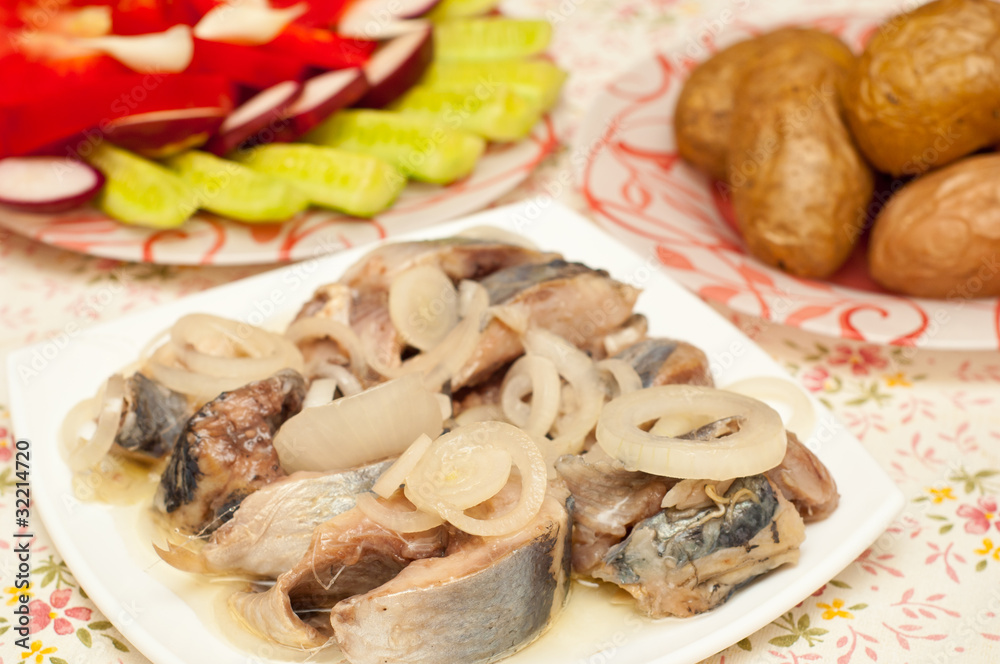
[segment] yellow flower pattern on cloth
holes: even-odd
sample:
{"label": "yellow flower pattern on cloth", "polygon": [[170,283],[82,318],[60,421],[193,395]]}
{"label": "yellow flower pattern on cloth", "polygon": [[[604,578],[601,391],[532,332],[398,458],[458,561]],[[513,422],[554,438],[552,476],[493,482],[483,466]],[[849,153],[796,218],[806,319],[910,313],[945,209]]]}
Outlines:
{"label": "yellow flower pattern on cloth", "polygon": [[42,664],[44,657],[57,651],[57,647],[49,647],[45,648],[40,640],[36,640],[31,643],[29,651],[21,653],[21,657],[23,661],[27,661],[33,656],[35,664]]}
{"label": "yellow flower pattern on cloth", "polygon": [[853,614],[848,611],[843,609],[844,603],[842,599],[836,598],[832,600],[831,604],[821,603],[817,603],[817,608],[825,609],[821,616],[825,620],[831,620],[835,618],[841,618],[852,619],[854,618]]}
{"label": "yellow flower pattern on cloth", "polygon": [[934,487],[926,489],[931,496],[931,501],[935,504],[940,504],[946,500],[957,500],[957,497],[953,493],[953,487],[947,487],[940,489]]}

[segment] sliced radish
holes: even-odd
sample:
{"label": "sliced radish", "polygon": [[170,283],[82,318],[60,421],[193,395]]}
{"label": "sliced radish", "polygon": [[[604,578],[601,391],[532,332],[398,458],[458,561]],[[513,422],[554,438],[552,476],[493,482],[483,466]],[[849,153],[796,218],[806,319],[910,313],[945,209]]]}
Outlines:
{"label": "sliced radish", "polygon": [[274,39],[286,26],[306,12],[308,7],[305,2],[283,9],[274,9],[267,5],[257,6],[246,4],[225,4],[217,6],[204,15],[193,29],[194,36],[200,39],[237,44],[254,45],[266,44]]}
{"label": "sliced radish", "polygon": [[337,32],[344,36],[365,39],[384,39],[396,37],[424,26],[420,22],[408,20],[423,16],[439,4],[440,0],[359,0],[350,5],[337,24]]}
{"label": "sliced radish", "polygon": [[139,73],[180,72],[187,68],[193,58],[194,46],[191,28],[186,25],[176,25],[163,32],[130,36],[118,36],[112,35],[77,40],[80,45],[104,52]]}
{"label": "sliced radish", "polygon": [[219,129],[226,117],[229,109],[218,107],[156,111],[131,115],[109,121],[104,127],[105,136],[119,146],[148,158],[159,159],[202,145]]}
{"label": "sliced radish", "polygon": [[381,108],[386,106],[406,92],[421,78],[433,59],[434,50],[431,25],[422,21],[421,29],[393,39],[377,50],[364,68],[365,75],[371,88],[358,104],[366,107]]}
{"label": "sliced radish", "polygon": [[81,205],[92,198],[104,184],[105,178],[100,172],[85,163],[65,157],[31,156],[0,159],[0,205],[23,212],[36,213],[52,213],[65,211]]}
{"label": "sliced radish", "polygon": [[262,91],[245,102],[228,115],[222,123],[217,134],[208,142],[207,149],[217,155],[221,156],[236,148],[256,134],[263,132],[273,123],[278,125],[286,111],[301,95],[303,86],[295,81],[285,81]]}
{"label": "sliced radish", "polygon": [[363,71],[359,68],[351,68],[324,73],[309,79],[303,84],[301,94],[295,102],[290,105],[284,113],[284,126],[276,132],[275,140],[287,142],[295,140],[320,123],[336,111],[354,104],[365,94],[369,86]]}

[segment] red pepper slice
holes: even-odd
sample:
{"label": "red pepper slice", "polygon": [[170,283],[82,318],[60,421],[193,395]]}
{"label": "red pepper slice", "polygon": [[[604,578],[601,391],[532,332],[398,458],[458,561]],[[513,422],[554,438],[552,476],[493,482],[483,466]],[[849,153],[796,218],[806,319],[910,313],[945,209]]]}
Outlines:
{"label": "red pepper slice", "polygon": [[[309,27],[329,28],[336,25],[351,0],[310,0],[307,12],[295,20],[296,24]],[[296,4],[301,0],[272,0],[271,5],[276,8],[285,8]]]}
{"label": "red pepper slice", "polygon": [[102,127],[113,119],[145,112],[191,108],[221,108],[228,112],[233,106],[233,91],[230,83],[222,77],[184,74],[130,74],[85,81],[74,79],[30,101],[0,107],[0,126],[16,127],[17,131],[0,133],[0,156],[16,156],[43,150],[85,132],[85,138],[99,139]]}
{"label": "red pepper slice", "polygon": [[305,27],[294,23],[287,26],[275,39],[261,47],[266,51],[281,54],[319,68],[327,70],[360,67],[369,60],[377,45],[375,41],[347,38],[325,29]]}
{"label": "red pepper slice", "polygon": [[112,58],[102,54],[55,60],[40,61],[30,60],[18,52],[0,57],[0,106],[27,102],[58,90],[67,84],[86,83],[109,77],[133,74],[131,70]]}
{"label": "red pepper slice", "polygon": [[195,38],[194,59],[186,71],[191,73],[220,75],[238,83],[254,89],[262,89],[286,80],[302,80],[306,67],[301,61],[278,54],[263,51],[259,47],[208,41]]}

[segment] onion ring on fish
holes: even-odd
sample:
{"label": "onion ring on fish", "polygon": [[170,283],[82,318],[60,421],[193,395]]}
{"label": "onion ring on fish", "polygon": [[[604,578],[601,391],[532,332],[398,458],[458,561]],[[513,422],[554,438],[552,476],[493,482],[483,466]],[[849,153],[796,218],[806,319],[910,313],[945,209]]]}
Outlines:
{"label": "onion ring on fish", "polygon": [[303,409],[311,408],[327,404],[334,400],[335,393],[338,386],[336,379],[328,378],[319,378],[314,380],[310,384],[302,405]]}
{"label": "onion ring on fish", "polygon": [[361,341],[355,332],[348,326],[340,322],[328,318],[314,317],[305,317],[294,322],[285,330],[285,337],[293,343],[298,344],[307,340],[328,337],[338,344],[349,356],[351,371],[355,376],[362,376],[367,368],[363,349]]}
{"label": "onion ring on fish", "polygon": [[599,371],[605,371],[611,375],[617,388],[617,393],[612,396],[619,396],[633,392],[642,389],[642,381],[638,374],[631,364],[621,359],[610,358],[597,362],[596,366]]}
{"label": "onion ring on fish", "polygon": [[[686,479],[722,480],[759,474],[780,464],[785,454],[787,436],[779,414],[764,403],[746,396],[711,388],[686,385],[666,385],[644,389],[616,398],[605,405],[597,424],[597,442],[608,454],[622,462],[628,468],[662,476]],[[707,422],[735,416],[741,419],[741,427],[736,433],[710,441],[687,440],[645,431],[640,426],[659,419],[669,419],[676,416],[685,418],[697,417]]]}
{"label": "onion ring on fish", "polygon": [[[534,436],[543,437],[547,434],[558,416],[561,388],[559,373],[552,361],[540,356],[528,354],[515,361],[504,377],[501,389],[501,405],[506,419]],[[530,405],[521,400],[528,394],[532,394]]]}
{"label": "onion ring on fish", "polygon": [[281,336],[248,324],[207,314],[190,314],[178,320],[170,330],[168,340],[153,353],[145,368],[151,378],[172,390],[202,400],[209,400],[224,392],[270,376],[284,368],[291,368],[301,372],[304,364],[302,355],[292,343]]}
{"label": "onion ring on fish", "polygon": [[407,475],[414,469],[419,461],[432,444],[432,439],[425,434],[421,434],[379,478],[371,488],[374,493],[384,498],[388,499],[405,483]]}
{"label": "onion ring on fish", "polygon": [[[362,512],[372,521],[390,530],[400,533],[414,533],[429,530],[445,523],[440,517],[417,509],[409,510],[397,509],[381,502],[374,493],[362,493],[356,497],[358,509]],[[397,503],[409,501],[392,501]]]}
{"label": "onion ring on fish", "polygon": [[598,370],[589,356],[564,339],[548,331],[540,329],[530,329],[523,335],[522,340],[527,352],[547,358],[554,363],[559,373],[571,385],[576,403],[569,417],[559,422],[558,432],[551,444],[556,456],[568,453],[580,453],[583,449],[586,437],[594,427],[600,414],[605,395]]}
{"label": "onion ring on fish", "polygon": [[506,422],[506,417],[501,407],[496,404],[481,404],[464,410],[454,418],[455,423],[460,426],[464,426],[480,422],[495,421]]}
{"label": "onion ring on fish", "polygon": [[289,473],[299,470],[328,471],[352,468],[366,463],[399,455],[421,434],[436,436],[442,431],[443,419],[437,397],[423,387],[419,376],[414,374],[382,383],[353,396],[344,397],[323,405],[305,409],[285,422],[274,437],[273,443],[283,467]]}
{"label": "onion ring on fish", "polygon": [[64,420],[60,432],[60,436],[69,466],[76,471],[84,470],[97,464],[108,452],[113,444],[121,422],[121,416],[124,405],[124,378],[119,374],[114,374],[104,383],[96,397],[82,401],[72,408]]}
{"label": "onion ring on fish", "polygon": [[400,367],[389,367],[377,357],[377,352],[368,353],[369,364],[378,373],[389,378],[415,373],[423,374],[424,385],[430,390],[436,392],[465,364],[475,351],[480,337],[482,319],[489,305],[489,297],[484,287],[474,281],[462,281],[459,290],[459,300],[462,319],[453,327],[439,344],[429,351],[417,355],[403,363]]}
{"label": "onion ring on fish", "polygon": [[458,294],[450,279],[439,267],[432,265],[419,265],[401,273],[394,278],[389,289],[388,304],[390,319],[398,332],[408,344],[422,351],[427,351],[437,346],[458,322]]}
{"label": "onion ring on fish", "polygon": [[772,404],[784,406],[792,412],[785,418],[782,409],[776,408],[782,416],[786,428],[804,440],[812,433],[816,420],[816,413],[813,404],[802,389],[792,381],[776,377],[759,376],[738,381],[722,388],[727,391],[745,395]]}
{"label": "onion ring on fish", "polygon": [[[512,425],[499,422],[484,422],[458,428],[436,439],[406,478],[403,494],[421,510],[438,515],[456,527],[470,534],[482,536],[499,536],[520,530],[536,516],[544,500],[547,484],[546,464],[537,446],[528,434]],[[464,511],[493,498],[507,483],[513,465],[520,473],[520,494],[516,505],[507,512],[485,519],[470,516]]]}

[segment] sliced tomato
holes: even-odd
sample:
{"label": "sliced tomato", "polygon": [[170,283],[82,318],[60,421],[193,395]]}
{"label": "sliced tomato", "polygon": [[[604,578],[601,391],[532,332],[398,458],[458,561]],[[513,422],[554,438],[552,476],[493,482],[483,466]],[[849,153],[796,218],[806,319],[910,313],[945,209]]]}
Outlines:
{"label": "sliced tomato", "polygon": [[354,39],[343,37],[329,30],[302,26],[294,24],[289,25],[272,41],[260,47],[266,51],[286,56],[315,67],[327,70],[360,67],[369,60],[377,45],[374,41]]}
{"label": "sliced tomato", "polygon": [[233,106],[234,94],[230,82],[223,77],[185,74],[128,74],[91,80],[69,79],[57,88],[21,103],[10,103],[0,106],[0,126],[17,127],[19,131],[0,134],[0,156],[14,156],[28,154],[50,147],[85,132],[100,137],[103,127],[113,120],[135,114],[181,109],[218,107],[227,113]]}
{"label": "sliced tomato", "polygon": [[195,47],[194,58],[187,71],[191,73],[218,75],[245,86],[259,90],[286,80],[302,80],[306,67],[301,61],[275,53],[266,52],[257,47],[208,41],[195,38]]}

